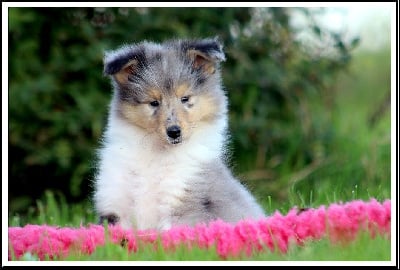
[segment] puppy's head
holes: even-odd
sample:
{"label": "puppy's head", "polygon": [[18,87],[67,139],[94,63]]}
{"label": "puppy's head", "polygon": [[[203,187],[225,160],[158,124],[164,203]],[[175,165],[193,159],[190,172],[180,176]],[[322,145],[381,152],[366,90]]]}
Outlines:
{"label": "puppy's head", "polygon": [[226,59],[221,45],[217,39],[202,39],[200,40],[172,40],[159,44],[145,41],[137,44],[124,46],[114,51],[106,52],[104,59],[104,73],[112,77],[115,92],[114,99],[114,108],[117,112],[117,116],[131,124],[142,129],[148,134],[157,134],[160,141],[166,144],[178,144],[189,139],[193,132],[203,123],[211,124],[226,113],[226,98],[221,88],[219,63]]}

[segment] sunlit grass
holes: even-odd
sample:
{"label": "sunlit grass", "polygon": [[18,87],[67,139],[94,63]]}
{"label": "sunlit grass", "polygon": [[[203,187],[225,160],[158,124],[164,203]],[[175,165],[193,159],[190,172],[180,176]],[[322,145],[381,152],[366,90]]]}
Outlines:
{"label": "sunlit grass", "polygon": [[214,261],[218,260],[227,261],[247,260],[256,261],[347,261],[390,261],[390,240],[380,235],[372,238],[366,233],[362,233],[354,241],[346,243],[333,243],[329,240],[324,238],[318,241],[311,241],[306,243],[302,246],[292,245],[289,249],[287,253],[273,252],[267,249],[260,252],[256,252],[250,256],[243,255],[239,257],[230,257],[223,259],[219,257],[214,247],[206,249],[195,246],[189,249],[185,245],[178,246],[175,250],[171,251],[163,249],[161,245],[155,246],[150,245],[144,246],[136,252],[128,252],[127,249],[115,244],[109,243],[96,249],[96,251],[89,255],[73,255],[63,259],[66,260],[112,261],[115,260],[122,261],[126,260],[131,261]]}
{"label": "sunlit grass", "polygon": [[[372,115],[382,103],[390,88],[390,50],[384,50],[377,52],[357,52],[347,72],[340,75],[337,80],[336,88],[332,89],[334,98],[329,108],[318,97],[310,109],[314,122],[329,123],[332,134],[326,134],[329,144],[326,152],[321,152],[321,158],[315,162],[295,169],[290,165],[281,164],[272,170],[279,170],[279,177],[265,180],[249,180],[249,185],[260,200],[268,210],[273,211],[277,209],[284,211],[296,205],[303,207],[357,199],[367,200],[372,197],[379,200],[390,198],[391,190],[391,122],[390,107],[383,111],[375,125],[370,125],[369,120]],[[267,196],[272,197],[272,203],[267,201]],[[299,143],[293,143],[294,147]]]}
{"label": "sunlit grass", "polygon": [[[390,85],[390,67],[387,63],[390,56],[385,51],[375,54],[357,54],[350,69],[351,76],[343,75],[338,82],[339,86],[335,105],[329,115],[335,132],[334,139],[330,148],[331,152],[320,163],[312,165],[299,171],[290,171],[288,165],[283,178],[261,183],[254,181],[248,183],[252,190],[268,213],[279,211],[283,214],[295,206],[302,207],[316,207],[340,201],[344,202],[357,199],[367,200],[375,198],[381,201],[390,198],[391,185],[390,154],[391,148],[390,127],[390,110],[381,117],[375,126],[368,126],[368,117],[379,104]],[[320,260],[347,261],[373,261],[390,260],[390,240],[378,236],[373,239],[368,234],[362,234],[355,241],[345,244],[332,244],[327,238],[307,243],[303,246],[293,245],[286,254],[266,251],[248,257],[243,255],[239,260],[272,261],[316,261]],[[27,224],[44,224],[76,227],[96,222],[92,204],[88,201],[80,204],[68,204],[63,196],[49,191],[42,200],[36,202],[36,207],[29,208],[26,214],[9,213],[9,226],[23,226]],[[119,245],[109,243],[99,247],[91,254],[72,254],[62,260],[95,261],[120,261],[124,260],[141,261],[208,261],[221,260],[214,249],[206,250],[195,246],[190,250],[182,246],[177,248],[174,252],[166,251],[160,247],[156,250],[149,246],[144,246],[135,253],[130,253]],[[36,255],[27,253],[20,260],[34,261],[38,259]],[[320,104],[315,104],[316,117],[324,117]],[[229,258],[226,260],[234,260],[238,258]]]}

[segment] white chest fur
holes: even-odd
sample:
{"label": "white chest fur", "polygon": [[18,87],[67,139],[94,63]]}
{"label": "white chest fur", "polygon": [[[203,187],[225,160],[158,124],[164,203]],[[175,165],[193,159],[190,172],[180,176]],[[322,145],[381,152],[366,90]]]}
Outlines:
{"label": "white chest fur", "polygon": [[[134,226],[138,229],[154,228],[165,229],[171,227],[170,220],[172,210],[180,204],[186,186],[190,184],[190,179],[199,172],[202,163],[211,161],[220,157],[224,136],[223,131],[225,126],[224,119],[218,124],[219,129],[215,127],[198,127],[198,132],[194,133],[189,140],[175,146],[171,145],[165,148],[155,146],[154,140],[160,139],[142,132],[138,129],[114,119],[109,125],[106,133],[104,146],[100,151],[100,158],[99,171],[96,181],[96,190],[95,199],[97,210],[100,214],[116,214],[120,219],[121,225],[126,228]],[[208,129],[212,128],[212,133]]]}

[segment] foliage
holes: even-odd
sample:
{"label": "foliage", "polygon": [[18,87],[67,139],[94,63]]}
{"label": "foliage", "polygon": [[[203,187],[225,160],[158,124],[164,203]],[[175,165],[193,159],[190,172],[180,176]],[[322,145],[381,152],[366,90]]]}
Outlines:
{"label": "foliage", "polygon": [[[328,116],[313,117],[310,106],[313,101],[329,108],[334,102],[334,83],[338,72],[345,69],[350,60],[350,53],[357,40],[345,42],[340,33],[331,33],[313,22],[311,11],[306,9],[286,8],[9,8],[9,197],[11,211],[20,211],[26,208],[47,189],[62,191],[69,202],[82,200],[90,194],[95,163],[95,152],[104,127],[111,90],[109,80],[102,76],[102,59],[104,50],[115,48],[123,43],[137,42],[144,39],[158,41],[173,37],[181,38],[219,36],[224,44],[228,60],[223,66],[223,78],[230,102],[230,124],[234,170],[249,179],[269,180],[282,178],[283,172],[294,171],[325,159],[332,147],[331,141],[336,137]],[[303,44],[296,37],[300,30],[290,24],[292,12],[303,12],[308,20],[312,35],[329,50],[313,50],[312,44]],[[272,194],[276,199],[280,194]]]}

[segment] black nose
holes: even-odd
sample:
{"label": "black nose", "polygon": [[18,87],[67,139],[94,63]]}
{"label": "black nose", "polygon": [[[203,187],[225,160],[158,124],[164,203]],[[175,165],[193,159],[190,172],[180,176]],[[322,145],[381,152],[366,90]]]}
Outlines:
{"label": "black nose", "polygon": [[179,126],[173,125],[175,126],[168,127],[167,130],[167,134],[170,138],[175,139],[181,136],[181,130]]}

